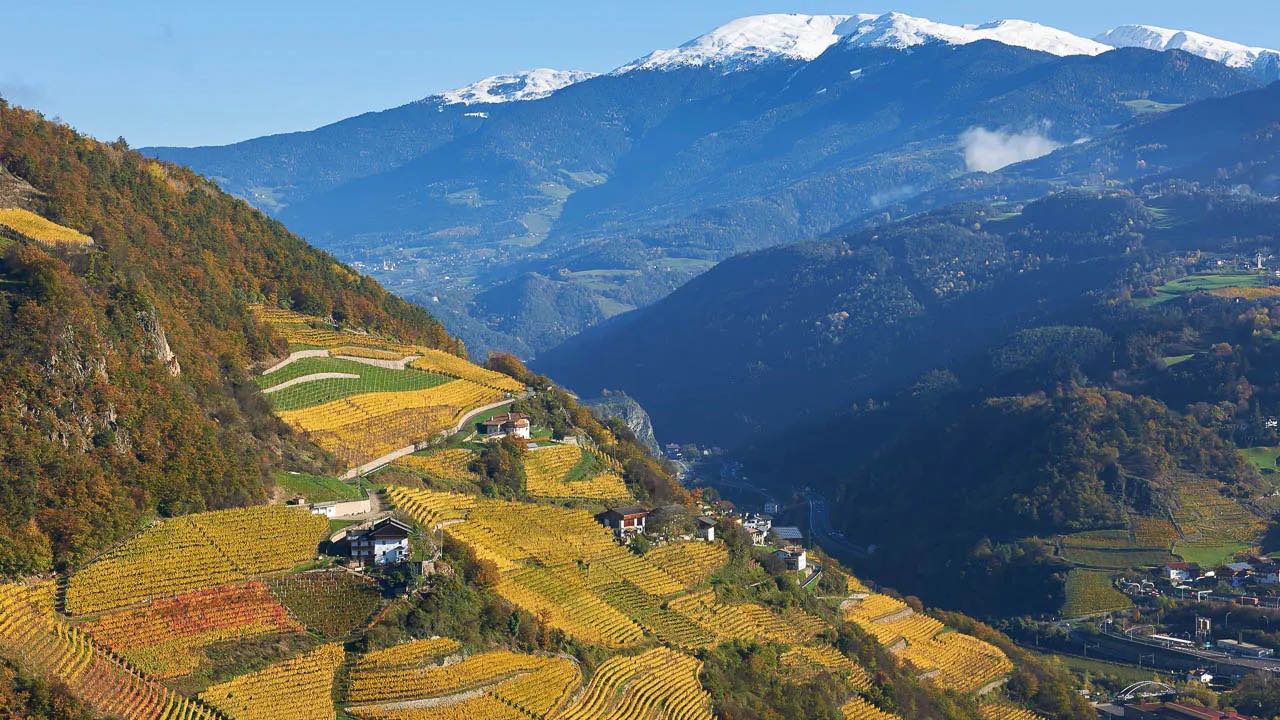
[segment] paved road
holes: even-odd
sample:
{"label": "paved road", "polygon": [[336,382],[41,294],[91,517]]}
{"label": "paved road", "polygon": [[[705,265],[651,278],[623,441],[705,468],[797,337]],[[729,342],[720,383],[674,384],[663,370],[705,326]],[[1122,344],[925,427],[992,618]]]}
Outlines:
{"label": "paved road", "polygon": [[825,549],[837,556],[844,554],[860,558],[865,558],[867,554],[864,549],[850,542],[834,530],[831,524],[827,500],[821,495],[811,490],[804,493],[809,509],[809,525],[812,538]]}

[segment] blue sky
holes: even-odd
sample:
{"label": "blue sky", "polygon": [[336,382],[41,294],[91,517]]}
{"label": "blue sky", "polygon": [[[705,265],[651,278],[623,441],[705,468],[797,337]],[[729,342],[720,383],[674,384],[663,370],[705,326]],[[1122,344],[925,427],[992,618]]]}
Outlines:
{"label": "blue sky", "polygon": [[50,2],[15,3],[6,10],[6,34],[0,45],[0,93],[13,102],[33,107],[103,139],[125,136],[133,146],[219,144],[270,133],[307,129],[369,110],[394,106],[492,74],[534,67],[553,67],[605,71],[659,47],[672,47],[734,17],[767,12],[847,13],[897,10],[955,24],[1018,16],[1089,36],[1118,24],[1137,22],[1189,29],[1254,45],[1280,48],[1280,3],[1275,0],[1056,0],[1052,2],[1001,0],[906,0],[866,3],[745,0],[646,0],[637,3],[600,0],[422,0],[418,2],[163,2]]}

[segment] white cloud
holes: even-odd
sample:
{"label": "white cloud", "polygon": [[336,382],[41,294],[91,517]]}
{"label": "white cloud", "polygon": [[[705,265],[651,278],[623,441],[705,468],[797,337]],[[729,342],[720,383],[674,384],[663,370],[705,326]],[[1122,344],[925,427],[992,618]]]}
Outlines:
{"label": "white cloud", "polygon": [[1003,129],[991,130],[981,127],[971,127],[960,135],[959,142],[964,154],[967,171],[992,172],[1012,164],[1044,156],[1059,148],[1061,144],[1036,131],[1011,132]]}

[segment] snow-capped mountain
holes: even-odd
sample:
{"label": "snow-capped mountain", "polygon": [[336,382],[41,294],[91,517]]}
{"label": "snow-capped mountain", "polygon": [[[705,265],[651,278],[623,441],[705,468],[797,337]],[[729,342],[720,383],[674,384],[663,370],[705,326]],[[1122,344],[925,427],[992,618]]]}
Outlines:
{"label": "snow-capped mountain", "polygon": [[1013,19],[1000,20],[974,26],[951,25],[894,12],[865,19],[848,21],[837,29],[850,45],[865,47],[886,47],[903,49],[931,42],[944,42],[955,46],[983,40],[990,40],[1061,56],[1078,55],[1098,55],[1113,48],[1061,30],[1028,21]]}
{"label": "snow-capped mountain", "polygon": [[1234,68],[1263,70],[1267,68],[1275,68],[1280,60],[1280,52],[1260,47],[1252,47],[1186,30],[1178,30],[1148,25],[1123,25],[1099,35],[1096,39],[1100,42],[1116,47],[1137,47],[1160,51],[1179,50],[1222,63]]}
{"label": "snow-capped mountain", "polygon": [[437,100],[444,105],[492,104],[544,98],[565,87],[596,76],[596,73],[581,71],[567,71],[539,68],[511,74],[498,75],[485,78],[464,87],[430,96],[425,100]]}
{"label": "snow-capped mountain", "polygon": [[638,70],[666,70],[684,67],[723,65],[727,69],[743,68],[772,59],[812,60],[836,43],[843,41],[859,47],[886,47],[903,49],[931,42],[943,42],[958,45],[984,40],[991,40],[1059,55],[1096,55],[1111,49],[1107,45],[1039,24],[1021,20],[1002,20],[974,26],[951,25],[894,12],[883,14],[827,15],[773,14],[739,18],[676,48],[656,51],[613,71],[617,74]]}
{"label": "snow-capped mountain", "polygon": [[777,58],[812,60],[842,38],[837,29],[849,21],[872,19],[875,15],[809,15],[790,13],[744,17],[727,23],[676,48],[658,50],[616,69],[614,73],[619,74],[635,70],[659,70],[719,64],[746,66]]}

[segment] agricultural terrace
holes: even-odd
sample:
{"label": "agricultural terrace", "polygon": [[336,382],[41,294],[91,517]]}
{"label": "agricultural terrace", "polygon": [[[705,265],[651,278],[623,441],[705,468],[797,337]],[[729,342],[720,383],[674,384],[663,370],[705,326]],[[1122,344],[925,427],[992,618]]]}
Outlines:
{"label": "agricultural terrace", "polygon": [[328,638],[343,638],[364,627],[383,603],[377,584],[372,579],[340,570],[329,570],[286,575],[269,579],[267,585],[275,598],[286,607],[295,618],[308,628]]}
{"label": "agricultural terrace", "polygon": [[393,451],[450,431],[472,410],[504,399],[506,395],[503,391],[466,380],[455,380],[419,390],[358,394],[304,408],[277,412],[282,420],[309,436],[316,444],[335,455],[348,467],[355,467],[383,456]]}
{"label": "agricultural terrace", "polygon": [[358,467],[401,449],[453,430],[469,413],[524,391],[524,386],[513,378],[478,366],[456,356],[432,348],[408,345],[360,332],[339,329],[327,320],[282,309],[254,306],[255,315],[285,338],[294,354],[256,378],[279,417],[336,457],[348,468]]}
{"label": "agricultural terrace", "polygon": [[711,720],[710,698],[697,680],[702,664],[693,657],[665,648],[658,648],[636,656],[615,656],[600,666],[585,690],[567,711],[558,716],[561,720],[593,720],[606,717],[621,720],[643,720],[656,716],[677,720]]}
{"label": "agricultural terrace", "polygon": [[1174,512],[1172,520],[1182,538],[1175,546],[1175,553],[1185,560],[1211,566],[1228,560],[1233,554],[1256,544],[1260,539],[1266,527],[1265,522],[1234,499],[1223,496],[1214,482],[1190,477],[1178,484],[1180,500],[1178,509]]}
{"label": "agricultural terrace", "polygon": [[632,497],[621,477],[621,469],[612,458],[597,455],[574,445],[553,444],[530,449],[525,455],[524,466],[527,480],[526,491],[529,496],[551,498],[578,498],[611,500],[626,499]]}
{"label": "agricultural terrace", "polygon": [[393,464],[412,470],[420,472],[437,479],[450,482],[470,482],[477,479],[478,475],[470,470],[470,464],[477,456],[476,452],[463,448],[449,448],[407,455],[396,460]]}
{"label": "agricultural terrace", "polygon": [[998,648],[977,638],[950,630],[933,618],[921,615],[899,600],[880,594],[871,594],[863,599],[853,599],[844,605],[844,617],[875,637],[893,653],[941,688],[965,694],[974,693],[991,683],[999,680],[1013,670],[1012,662]]}
{"label": "agricultural terrace", "polygon": [[1065,585],[1065,599],[1061,614],[1065,617],[1078,617],[1126,609],[1132,605],[1130,598],[1114,587],[1111,572],[1074,568],[1068,573]]}
{"label": "agricultural terrace", "polygon": [[613,648],[634,647],[648,635],[683,648],[701,647],[723,639],[770,639],[785,642],[816,634],[824,627],[821,620],[803,613],[782,617],[755,603],[721,603],[710,590],[698,590],[715,563],[723,564],[723,556],[716,551],[698,552],[705,566],[677,577],[619,545],[611,533],[584,510],[489,499],[392,486],[388,496],[398,509],[427,529],[441,526],[449,538],[468,547],[479,559],[492,562],[501,575],[496,590],[503,597],[579,641]]}
{"label": "agricultural terrace", "polygon": [[844,720],[902,720],[900,716],[882,711],[861,697],[855,697],[840,708]]}
{"label": "agricultural terrace", "polygon": [[99,715],[119,717],[125,720],[218,720],[218,716],[199,703],[183,697],[138,672],[102,650],[85,634],[67,625],[54,612],[55,588],[52,582],[35,585],[0,584],[0,655],[35,675],[64,684]]}
{"label": "agricultural terrace", "polygon": [[712,573],[724,566],[728,561],[728,552],[723,544],[691,541],[669,543],[653,549],[646,553],[645,559],[684,585],[691,586],[700,584],[708,579]]}
{"label": "agricultural terrace", "polygon": [[64,606],[69,614],[80,615],[110,610],[180,593],[246,580],[250,577],[287,570],[315,558],[318,544],[328,532],[327,520],[304,509],[275,506],[264,506],[201,513],[159,521],[69,578]]}
{"label": "agricultural terrace", "polygon": [[310,652],[213,686],[200,694],[200,699],[219,709],[234,720],[319,720],[336,717],[332,698],[335,673],[344,660],[344,651],[340,645],[333,644],[321,646]]}
{"label": "agricultural terrace", "polygon": [[347,701],[357,704],[347,709],[348,714],[367,720],[387,718],[455,718],[459,717],[546,718],[562,707],[583,679],[576,663],[569,658],[521,654],[502,650],[479,653],[448,665],[440,665],[440,660],[457,650],[457,644],[445,639],[414,641],[373,653],[358,660],[348,679],[346,693]]}
{"label": "agricultural terrace", "polygon": [[833,647],[827,646],[802,646],[794,647],[783,654],[780,659],[783,667],[791,677],[801,681],[806,680],[822,672],[826,672],[847,677],[855,688],[865,691],[870,689],[872,685],[870,677],[866,670]]}
{"label": "agricultural terrace", "polygon": [[106,614],[80,626],[98,642],[106,646],[145,672],[157,678],[171,678],[189,674],[199,665],[203,649],[214,643],[280,632],[303,632],[303,628],[260,582],[216,587],[154,601],[146,606]]}
{"label": "agricultural terrace", "polygon": [[25,238],[50,246],[84,246],[93,244],[92,238],[78,231],[53,222],[28,210],[16,208],[0,208],[0,227]]}
{"label": "agricultural terrace", "polygon": [[422,390],[449,382],[454,379],[444,375],[412,369],[394,369],[370,365],[359,361],[331,358],[302,358],[269,375],[259,376],[255,379],[274,409],[279,412],[301,409],[364,393],[383,393]]}
{"label": "agricultural terrace", "polygon": [[1039,714],[1027,709],[1002,703],[991,702],[979,704],[979,711],[983,720],[1045,720]]}

